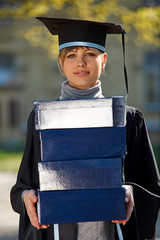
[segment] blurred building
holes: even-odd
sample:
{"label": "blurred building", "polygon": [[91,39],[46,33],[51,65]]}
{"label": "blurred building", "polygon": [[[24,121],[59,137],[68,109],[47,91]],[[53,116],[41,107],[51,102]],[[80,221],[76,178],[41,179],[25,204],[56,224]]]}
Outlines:
{"label": "blurred building", "polygon": [[22,38],[15,37],[15,33],[17,30],[17,25],[13,24],[12,20],[0,20],[0,94],[0,146],[4,146],[17,147],[21,141],[25,140],[26,130],[26,122],[29,114],[33,108],[33,102],[36,100],[41,100],[56,99],[60,93],[61,77],[59,74],[56,61],[49,58],[47,53],[43,49],[31,46],[29,42]]}
{"label": "blurred building", "polygon": [[[33,107],[34,100],[41,100],[56,99],[60,94],[61,83],[63,79],[58,70],[56,60],[50,59],[47,52],[43,49],[38,47],[34,47],[23,38],[13,37],[16,30],[16,25],[12,24],[12,20],[0,20],[0,107],[0,145],[4,145],[9,144],[14,146],[25,139],[26,127],[26,122],[29,114]],[[143,111],[145,116],[152,142],[157,145],[160,145],[160,58],[159,50],[153,46],[146,45],[139,47],[135,46],[133,38],[134,32],[130,32],[127,37],[126,46],[126,58],[129,80],[129,89],[128,104],[136,107]],[[109,36],[107,40],[107,45],[106,50],[108,54],[108,60],[105,74],[102,77],[103,94],[106,96],[121,95],[125,95],[125,86],[123,72],[123,62],[122,47],[120,39],[114,36]]]}

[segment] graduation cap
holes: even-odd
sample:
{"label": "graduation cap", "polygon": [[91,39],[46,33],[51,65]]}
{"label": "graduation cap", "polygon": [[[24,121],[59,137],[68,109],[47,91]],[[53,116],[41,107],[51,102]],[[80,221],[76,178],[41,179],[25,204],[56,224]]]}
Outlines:
{"label": "graduation cap", "polygon": [[106,22],[99,22],[83,20],[73,19],[55,18],[37,17],[37,19],[41,21],[48,29],[51,34],[54,35],[58,35],[59,39],[59,50],[60,50],[67,47],[76,46],[83,46],[95,48],[105,52],[105,46],[106,38],[107,34],[122,34],[123,58],[124,60],[124,73],[127,93],[128,95],[128,84],[127,73],[125,63],[125,53],[124,34],[126,33],[123,27],[119,24],[110,23]]}

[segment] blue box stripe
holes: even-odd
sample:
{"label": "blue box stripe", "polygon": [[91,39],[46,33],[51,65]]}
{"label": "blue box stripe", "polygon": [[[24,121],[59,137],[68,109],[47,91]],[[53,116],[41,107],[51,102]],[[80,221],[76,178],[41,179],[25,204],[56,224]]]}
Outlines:
{"label": "blue box stripe", "polygon": [[41,224],[69,223],[76,222],[101,221],[121,220],[125,218],[125,191],[122,187],[122,189],[106,189],[90,190],[68,191],[59,191],[39,192],[39,202],[40,200],[39,219]]}
{"label": "blue box stripe", "polygon": [[59,129],[41,130],[40,133],[41,137],[42,155],[42,160],[45,161],[65,160],[78,159],[104,158],[111,157],[118,157],[126,155],[126,142],[125,144],[126,136],[126,127],[108,127],[106,128],[93,128],[71,129]]}

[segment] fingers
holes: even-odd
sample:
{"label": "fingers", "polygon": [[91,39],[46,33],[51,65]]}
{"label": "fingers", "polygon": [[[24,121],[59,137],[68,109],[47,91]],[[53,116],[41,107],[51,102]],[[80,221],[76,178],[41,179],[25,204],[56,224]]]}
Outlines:
{"label": "fingers", "polygon": [[133,194],[132,187],[128,185],[124,185],[123,187],[125,188],[125,197],[126,213],[126,219],[124,220],[115,220],[111,222],[116,223],[117,223],[125,225],[130,218],[133,210],[134,204]]}
{"label": "fingers", "polygon": [[33,190],[28,191],[24,192],[23,197],[24,202],[25,204],[26,210],[30,220],[31,224],[38,229],[44,229],[50,226],[48,225],[40,225],[38,219],[36,208],[36,203],[38,202],[38,198],[35,191]]}
{"label": "fingers", "polygon": [[133,194],[132,187],[128,186],[125,186],[125,191],[126,189],[125,193],[126,195],[125,199],[126,207],[126,222],[130,219],[133,209],[134,205]]}
{"label": "fingers", "polygon": [[40,225],[38,221],[37,212],[36,214],[36,209],[35,205],[38,200],[38,199],[34,190],[30,190],[30,191],[25,192],[23,196],[24,201],[26,208],[27,213],[30,219],[31,224],[38,229],[40,229]]}
{"label": "fingers", "polygon": [[121,224],[125,225],[126,224],[126,220],[114,220],[111,222]]}

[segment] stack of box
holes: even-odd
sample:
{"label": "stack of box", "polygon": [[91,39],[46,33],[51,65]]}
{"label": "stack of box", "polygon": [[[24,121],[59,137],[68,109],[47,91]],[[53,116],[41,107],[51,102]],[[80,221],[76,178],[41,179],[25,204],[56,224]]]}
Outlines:
{"label": "stack of box", "polygon": [[104,221],[125,219],[125,191],[122,187],[123,167],[123,162],[126,151],[125,103],[123,97],[115,97],[111,98],[80,100],[51,101],[35,102],[34,104],[36,129],[40,131],[41,151],[41,156],[42,160],[38,166],[39,172],[40,188],[38,194],[39,198],[38,209],[39,220],[41,224],[48,224],[76,222],[99,221]]}

